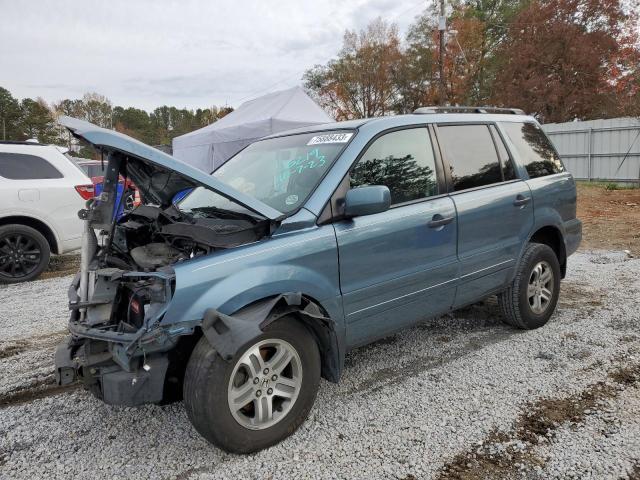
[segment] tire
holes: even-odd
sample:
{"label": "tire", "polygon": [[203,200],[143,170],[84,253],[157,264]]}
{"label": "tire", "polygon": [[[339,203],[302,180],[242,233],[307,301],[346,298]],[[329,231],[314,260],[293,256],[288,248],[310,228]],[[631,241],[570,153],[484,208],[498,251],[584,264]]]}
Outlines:
{"label": "tire", "polygon": [[[559,262],[555,252],[546,244],[530,243],[526,247],[517,270],[514,281],[508,289],[498,295],[498,302],[502,312],[505,323],[521,329],[536,329],[546,324],[554,311],[559,297],[561,274]],[[551,283],[544,281],[550,277]],[[544,297],[549,297],[545,302]]]}
{"label": "tire", "polygon": [[[255,452],[276,444],[296,431],[307,417],[316,397],[320,377],[321,363],[318,347],[313,337],[302,323],[291,317],[285,317],[268,326],[264,333],[242,347],[230,362],[225,361],[217,354],[205,337],[201,338],[191,356],[186,369],[184,384],[184,403],[189,419],[199,433],[209,441],[223,450],[233,453],[248,453]],[[281,352],[289,351],[290,346],[295,353],[288,363],[281,363],[287,367],[279,370],[277,358]],[[270,424],[268,414],[259,419],[259,406],[272,404],[273,415]],[[258,369],[256,363],[251,371],[246,365],[255,361],[258,350],[263,361]],[[241,398],[236,405],[246,405],[240,410],[231,408],[231,398]],[[296,379],[300,380],[297,389],[278,382],[296,383]],[[286,396],[296,397],[287,399],[278,396],[278,392],[286,390]],[[281,375],[275,382],[273,371]],[[262,368],[263,374],[251,379]],[[264,368],[272,367],[268,374],[264,374]],[[247,395],[233,393],[248,390]]]}
{"label": "tire", "polygon": [[48,265],[51,253],[49,244],[45,238],[40,232],[29,226],[18,224],[0,225],[0,283],[15,283],[29,281],[37,278]]}

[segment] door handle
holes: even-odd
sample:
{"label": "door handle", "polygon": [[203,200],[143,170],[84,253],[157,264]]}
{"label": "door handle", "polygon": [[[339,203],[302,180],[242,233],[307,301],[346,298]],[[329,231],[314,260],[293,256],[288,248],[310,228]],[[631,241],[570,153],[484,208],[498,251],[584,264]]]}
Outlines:
{"label": "door handle", "polygon": [[514,206],[523,206],[527,204],[531,199],[530,197],[526,197],[522,195],[518,194],[516,198],[513,203]]}
{"label": "door handle", "polygon": [[432,220],[427,223],[429,224],[427,224],[429,228],[437,228],[441,227],[450,223],[454,220],[454,217],[444,217],[439,214],[437,214],[432,217]]}

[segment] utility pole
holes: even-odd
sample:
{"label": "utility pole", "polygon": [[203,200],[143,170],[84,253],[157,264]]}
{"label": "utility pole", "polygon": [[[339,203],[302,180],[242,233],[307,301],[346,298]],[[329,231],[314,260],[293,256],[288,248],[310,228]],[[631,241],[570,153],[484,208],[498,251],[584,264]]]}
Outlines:
{"label": "utility pole", "polygon": [[444,59],[445,37],[446,26],[445,7],[445,0],[440,0],[440,13],[438,21],[439,37],[439,105],[444,106],[446,102],[446,88],[444,74]]}

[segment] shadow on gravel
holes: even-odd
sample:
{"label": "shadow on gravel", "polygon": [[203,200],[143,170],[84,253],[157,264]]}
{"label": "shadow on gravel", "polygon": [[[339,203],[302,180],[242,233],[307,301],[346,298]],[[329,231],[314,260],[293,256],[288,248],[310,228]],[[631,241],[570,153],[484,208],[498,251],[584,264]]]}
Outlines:
{"label": "shadow on gravel", "polygon": [[558,399],[541,399],[525,407],[525,412],[519,416],[512,431],[508,432],[494,432],[485,439],[482,444],[457,455],[440,470],[437,480],[468,480],[481,478],[504,479],[515,478],[530,470],[544,467],[544,461],[533,454],[533,448],[537,445],[552,439],[556,430],[564,424],[569,423],[575,426],[583,422],[587,415],[599,408],[602,401],[616,397],[626,388],[640,384],[640,364],[620,366],[608,375],[609,382],[602,381],[589,385],[581,392]]}
{"label": "shadow on gravel", "polygon": [[398,358],[394,365],[381,367],[364,378],[355,386],[344,393],[347,395],[372,393],[388,386],[396,385],[421,373],[441,367],[460,358],[489,346],[502,342],[521,332],[502,324],[497,302],[492,298],[446,315],[430,319],[405,332],[393,335],[350,352],[345,363],[346,370],[354,368],[362,361],[371,364],[370,357],[386,358],[384,354],[387,349],[401,345],[417,332],[424,347],[419,350],[427,353],[414,355],[405,360]]}

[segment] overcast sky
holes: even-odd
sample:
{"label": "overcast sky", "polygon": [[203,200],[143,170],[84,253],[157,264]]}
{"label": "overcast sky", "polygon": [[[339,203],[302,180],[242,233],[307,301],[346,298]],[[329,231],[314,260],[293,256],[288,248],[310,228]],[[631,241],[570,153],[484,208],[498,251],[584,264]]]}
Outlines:
{"label": "overcast sky", "polygon": [[336,54],[340,47],[345,29],[359,29],[378,16],[397,23],[402,34],[425,6],[426,1],[370,0],[244,0],[206,1],[115,0],[103,1],[82,0],[28,1],[0,0],[0,84],[18,98],[42,96],[48,102],[80,97],[84,92],[97,92],[110,98],[114,105],[135,106],[149,110],[164,104],[190,108],[229,104],[236,107],[243,101],[262,94],[300,84],[303,71],[317,63],[324,63]]}

